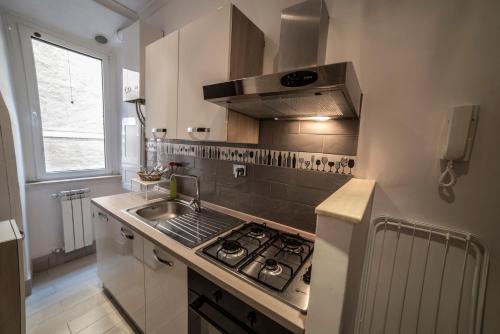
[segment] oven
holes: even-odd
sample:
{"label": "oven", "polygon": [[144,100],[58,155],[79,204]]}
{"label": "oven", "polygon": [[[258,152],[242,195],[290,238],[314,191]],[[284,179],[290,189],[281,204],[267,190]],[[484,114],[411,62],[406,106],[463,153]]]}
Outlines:
{"label": "oven", "polygon": [[258,334],[283,334],[291,332],[271,319],[251,307],[234,296],[194,271],[190,269],[188,273],[189,305],[189,311],[188,334],[217,334],[222,333],[241,334],[245,333]]}

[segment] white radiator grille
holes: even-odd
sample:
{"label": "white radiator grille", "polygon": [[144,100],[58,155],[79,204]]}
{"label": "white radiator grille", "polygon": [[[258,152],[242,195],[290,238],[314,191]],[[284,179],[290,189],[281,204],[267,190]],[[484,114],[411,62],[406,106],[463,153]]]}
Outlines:
{"label": "white radiator grille", "polygon": [[360,308],[358,329],[355,333],[364,334],[474,334],[480,334],[487,275],[489,254],[485,245],[470,233],[455,231],[451,229],[427,224],[386,217],[375,219],[371,235],[371,243],[368,261],[365,270],[362,302]]}
{"label": "white radiator grille", "polygon": [[88,197],[89,189],[83,189],[64,191],[60,192],[63,223],[64,237],[64,248],[66,253],[79,249],[83,247],[92,245],[93,241],[93,230],[90,209],[90,198]]}

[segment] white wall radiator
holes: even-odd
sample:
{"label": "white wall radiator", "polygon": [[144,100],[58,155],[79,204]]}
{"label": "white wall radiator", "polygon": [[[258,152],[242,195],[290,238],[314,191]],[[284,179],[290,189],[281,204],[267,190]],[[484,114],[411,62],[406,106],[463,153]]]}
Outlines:
{"label": "white wall radiator", "polygon": [[370,243],[363,281],[363,286],[356,333],[365,334],[480,334],[482,330],[482,318],[488,268],[489,253],[485,244],[470,233],[453,230],[449,228],[387,217],[382,217],[374,220],[370,233]]}
{"label": "white wall radiator", "polygon": [[85,188],[83,189],[79,189],[63,191],[57,194],[53,194],[53,197],[60,197],[61,203],[63,227],[64,241],[64,249],[66,253],[88,246],[93,245],[93,230],[90,205],[89,188]]}

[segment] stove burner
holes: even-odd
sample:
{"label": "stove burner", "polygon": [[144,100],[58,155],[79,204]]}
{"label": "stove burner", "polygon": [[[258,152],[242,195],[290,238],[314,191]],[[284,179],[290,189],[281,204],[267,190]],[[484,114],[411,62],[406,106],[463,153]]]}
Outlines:
{"label": "stove burner", "polygon": [[222,251],[227,254],[231,254],[232,255],[237,253],[242,250],[241,244],[237,241],[235,240],[225,240],[222,244]]}
{"label": "stove burner", "polygon": [[285,237],[281,240],[283,240],[283,249],[286,251],[296,253],[302,253],[303,251],[302,245],[305,243],[300,239],[293,237]]}
{"label": "stove burner", "polygon": [[272,259],[266,259],[265,261],[264,268],[266,273],[273,275],[280,275],[282,271],[282,267],[280,266],[276,260]]}
{"label": "stove burner", "polygon": [[307,269],[303,276],[303,280],[306,284],[310,284],[311,276],[312,265],[310,265]]}
{"label": "stove burner", "polygon": [[262,224],[252,222],[243,225],[222,237],[218,238],[208,245],[196,250],[197,254],[226,269],[237,277],[247,280],[252,284],[261,288],[270,294],[303,312],[307,310],[310,276],[310,270],[306,270],[311,265],[311,258],[314,248],[314,242],[303,237],[299,234],[287,233]]}
{"label": "stove burner", "polygon": [[260,239],[260,238],[264,238],[266,236],[265,231],[261,228],[256,226],[251,228],[249,233],[248,234],[249,236]]}
{"label": "stove burner", "polygon": [[278,266],[278,264],[276,260],[272,259],[266,259],[265,261],[265,265],[266,269],[271,270],[275,270]]}

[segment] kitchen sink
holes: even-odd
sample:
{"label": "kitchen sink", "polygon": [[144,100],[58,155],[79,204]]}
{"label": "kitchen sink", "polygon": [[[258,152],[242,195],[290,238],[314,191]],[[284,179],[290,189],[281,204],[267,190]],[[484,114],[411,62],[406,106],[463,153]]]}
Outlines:
{"label": "kitchen sink", "polygon": [[134,209],[135,215],[153,222],[174,218],[180,215],[186,214],[195,211],[186,202],[178,200],[168,200],[157,203],[148,205],[143,207]]}
{"label": "kitchen sink", "polygon": [[221,234],[244,223],[242,220],[222,213],[205,208],[201,208],[199,212],[194,209],[188,202],[175,199],[169,199],[132,208],[126,210],[127,213],[139,220],[157,229],[168,236],[186,246],[192,248]]}

